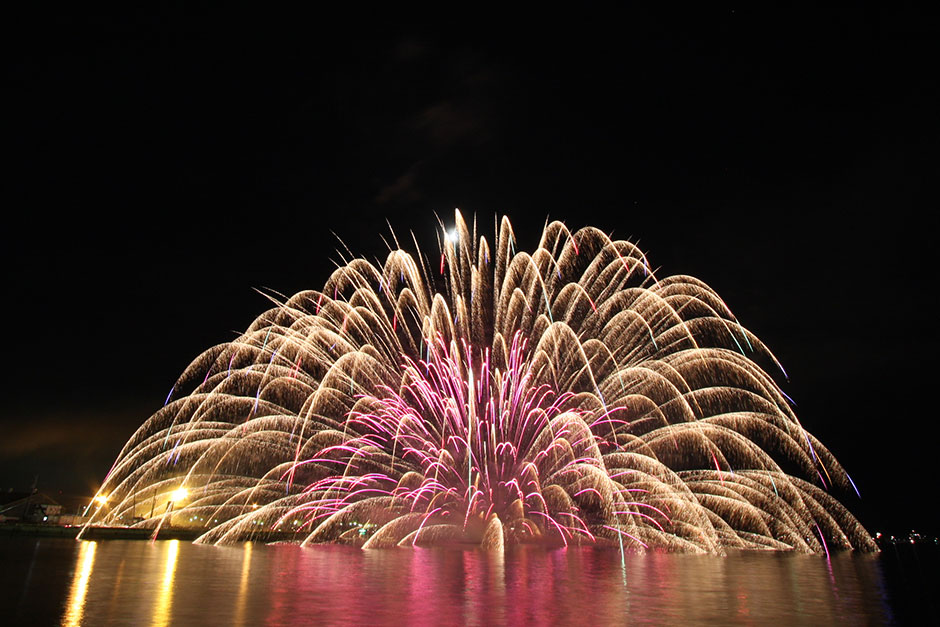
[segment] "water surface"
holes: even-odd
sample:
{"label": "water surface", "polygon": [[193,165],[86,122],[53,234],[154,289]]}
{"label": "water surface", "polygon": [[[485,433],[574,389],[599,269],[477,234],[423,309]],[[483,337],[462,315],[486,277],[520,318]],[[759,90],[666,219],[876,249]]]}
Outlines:
{"label": "water surface", "polygon": [[246,544],[232,547],[199,546],[177,541],[81,541],[40,538],[1,538],[0,549],[4,567],[0,579],[7,598],[4,623],[58,625],[277,625],[297,623],[394,625],[649,624],[890,624],[933,620],[937,617],[931,582],[923,578],[936,571],[936,559],[887,553],[879,555],[839,554],[831,558],[775,553],[749,553],[720,557],[665,554],[625,555],[607,549],[575,548],[552,550],[529,548],[508,550],[502,555],[471,550],[441,549],[361,550],[347,547]]}

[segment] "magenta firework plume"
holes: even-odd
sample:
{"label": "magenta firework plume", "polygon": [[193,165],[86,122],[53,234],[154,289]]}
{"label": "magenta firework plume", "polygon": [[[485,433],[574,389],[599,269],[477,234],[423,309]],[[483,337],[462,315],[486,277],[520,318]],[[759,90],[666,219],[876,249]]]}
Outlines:
{"label": "magenta firework plume", "polygon": [[559,221],[548,224],[534,253],[517,251],[510,221],[502,218],[493,248],[457,212],[455,229],[442,237],[440,258],[405,252],[396,241],[383,265],[356,258],[342,263],[320,291],[301,292],[262,314],[239,338],[204,352],[182,374],[162,409],[147,420],[124,447],[103,484],[92,524],[185,527],[201,530],[200,542],[234,542],[253,538],[354,544],[367,548],[471,543],[493,548],[520,543],[613,545],[636,551],[655,549],[717,553],[732,549],[781,549],[825,553],[835,547],[877,550],[869,534],[831,494],[833,487],[850,493],[855,485],[827,449],[802,427],[780,387],[759,364],[782,370],[770,351],[735,319],[722,299],[703,282],[688,276],[656,277],[634,243],[613,240],[595,227],[571,232]]}

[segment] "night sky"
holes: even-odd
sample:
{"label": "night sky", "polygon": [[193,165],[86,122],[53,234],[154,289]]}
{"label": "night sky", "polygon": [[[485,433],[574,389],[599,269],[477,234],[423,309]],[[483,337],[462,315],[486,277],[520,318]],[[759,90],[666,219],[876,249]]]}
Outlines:
{"label": "night sky", "polygon": [[356,255],[384,258],[388,225],[436,251],[437,216],[449,223],[457,206],[490,236],[495,215],[509,215],[523,249],[532,249],[547,217],[577,227],[591,225],[641,244],[659,275],[690,274],[709,283],[782,362],[791,380],[778,377],[807,429],[828,446],[856,481],[864,499],[839,494],[869,529],[940,531],[934,514],[937,332],[935,250],[938,168],[938,35],[915,14],[835,15],[808,25],[798,16],[756,16],[717,9],[697,33],[607,18],[590,24],[408,27],[354,27],[312,17],[236,15],[30,16],[14,22],[4,72],[2,232],[4,401],[0,407],[0,489],[38,487],[52,494],[92,494],[127,438],[163,401],[177,376],[204,348],[233,338],[270,304],[257,290],[286,294],[322,287],[344,242]]}

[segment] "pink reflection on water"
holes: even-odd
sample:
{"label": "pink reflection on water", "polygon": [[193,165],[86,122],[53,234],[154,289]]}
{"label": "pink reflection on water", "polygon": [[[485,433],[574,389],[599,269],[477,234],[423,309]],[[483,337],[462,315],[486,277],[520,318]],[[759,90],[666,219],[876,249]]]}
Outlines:
{"label": "pink reflection on water", "polygon": [[589,548],[556,549],[516,548],[501,554],[451,548],[364,550],[339,546],[248,545],[232,547],[113,541],[99,542],[93,554],[66,543],[70,558],[59,617],[84,624],[261,625],[315,624],[320,625],[500,625],[682,623],[731,625],[853,622],[860,623],[890,623],[890,611],[883,605],[881,576],[875,556],[835,555],[830,562],[813,555],[751,554],[724,557],[662,554],[622,555],[617,551]]}

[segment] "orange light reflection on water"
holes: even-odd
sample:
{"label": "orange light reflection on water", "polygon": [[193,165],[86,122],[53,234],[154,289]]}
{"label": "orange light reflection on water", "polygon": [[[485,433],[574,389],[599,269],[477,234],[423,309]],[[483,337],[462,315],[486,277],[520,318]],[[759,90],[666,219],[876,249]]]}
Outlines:
{"label": "orange light reflection on water", "polygon": [[85,602],[88,584],[93,569],[96,546],[96,541],[81,541],[78,560],[81,566],[76,570],[69,596],[66,614],[63,619],[62,624],[69,627],[81,625],[85,607]]}
{"label": "orange light reflection on water", "polygon": [[249,594],[248,587],[252,549],[252,542],[248,541],[243,545],[243,556],[241,576],[237,601],[234,624],[238,625],[245,624],[244,618],[246,603]]}
{"label": "orange light reflection on water", "polygon": [[172,540],[168,542],[166,564],[164,570],[164,575],[156,605],[153,614],[153,623],[154,627],[164,627],[170,623],[173,593],[173,582],[177,564],[177,560],[179,549],[179,540]]}

